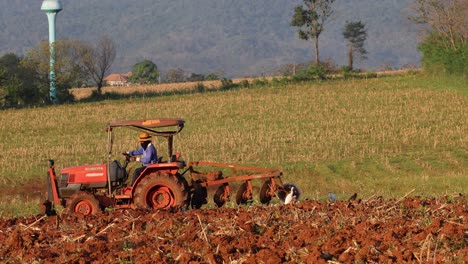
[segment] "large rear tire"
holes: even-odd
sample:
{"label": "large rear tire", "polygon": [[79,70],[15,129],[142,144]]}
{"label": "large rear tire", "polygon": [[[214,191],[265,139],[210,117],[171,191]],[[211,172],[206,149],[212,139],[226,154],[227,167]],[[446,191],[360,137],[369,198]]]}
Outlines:
{"label": "large rear tire", "polygon": [[184,187],[184,191],[185,191],[187,197],[186,198],[185,203],[182,207],[182,210],[188,210],[191,204],[192,191],[187,181],[184,176],[179,173],[177,173],[176,176],[178,180],[178,181],[182,183]]}
{"label": "large rear tire", "polygon": [[86,192],[77,192],[71,196],[70,201],[67,206],[67,209],[69,213],[76,213],[84,215],[94,215],[100,212],[99,202],[95,197],[95,196],[90,193]]}
{"label": "large rear tire", "polygon": [[171,209],[183,207],[186,203],[187,199],[187,191],[184,187],[184,184],[175,176],[161,172],[155,172],[144,177],[136,186],[134,194],[134,202],[137,208]]}

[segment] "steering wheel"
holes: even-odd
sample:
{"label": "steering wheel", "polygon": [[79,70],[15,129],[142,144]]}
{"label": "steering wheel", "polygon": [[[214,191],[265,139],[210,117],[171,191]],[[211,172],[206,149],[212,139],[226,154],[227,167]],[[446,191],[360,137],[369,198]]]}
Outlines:
{"label": "steering wheel", "polygon": [[120,153],[124,156],[126,161],[130,161],[131,159],[130,160],[130,155],[128,153],[124,152]]}

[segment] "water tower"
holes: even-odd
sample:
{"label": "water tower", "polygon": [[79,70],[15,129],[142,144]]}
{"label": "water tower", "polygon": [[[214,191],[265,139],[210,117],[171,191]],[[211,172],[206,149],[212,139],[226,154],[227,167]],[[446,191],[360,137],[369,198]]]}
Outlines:
{"label": "water tower", "polygon": [[50,56],[50,95],[50,99],[54,104],[58,103],[58,99],[55,81],[56,80],[55,75],[54,69],[55,59],[55,51],[54,47],[55,37],[55,28],[56,14],[63,9],[60,0],[44,0],[40,9],[47,14],[49,27],[49,34]]}

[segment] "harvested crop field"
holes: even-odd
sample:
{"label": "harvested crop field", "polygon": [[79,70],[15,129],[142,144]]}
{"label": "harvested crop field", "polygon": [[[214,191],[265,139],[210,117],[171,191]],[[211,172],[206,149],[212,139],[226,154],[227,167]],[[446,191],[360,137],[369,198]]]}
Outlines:
{"label": "harvested crop field", "polygon": [[453,197],[429,198],[414,197],[391,200],[374,197],[337,202],[306,200],[291,205],[245,206],[237,208],[203,209],[172,213],[167,211],[121,210],[110,211],[94,216],[71,215],[59,212],[59,216],[41,216],[0,220],[0,262],[13,263],[247,263],[468,263],[468,228],[467,224],[468,210],[466,199],[461,195]]}

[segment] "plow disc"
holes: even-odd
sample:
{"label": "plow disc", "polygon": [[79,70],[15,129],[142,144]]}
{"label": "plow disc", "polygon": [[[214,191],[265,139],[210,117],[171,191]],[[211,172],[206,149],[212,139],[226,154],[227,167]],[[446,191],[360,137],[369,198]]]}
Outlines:
{"label": "plow disc", "polygon": [[250,182],[244,182],[239,188],[237,193],[236,196],[236,202],[238,205],[245,204],[250,200],[252,200],[252,187]]}
{"label": "plow disc", "polygon": [[229,185],[227,184],[222,184],[224,185],[219,186],[214,196],[214,201],[217,206],[218,207],[222,207],[228,200],[229,202],[230,194]]}
{"label": "plow disc", "polygon": [[262,204],[266,204],[270,202],[272,198],[276,196],[276,186],[273,180],[270,179],[270,180],[265,181],[260,191],[260,201]]}

